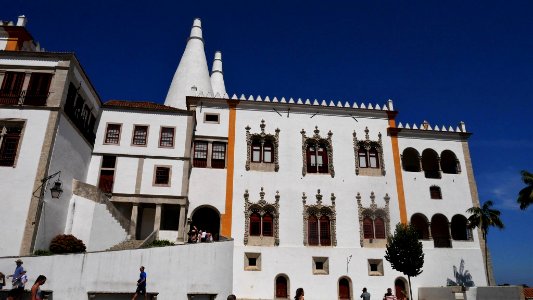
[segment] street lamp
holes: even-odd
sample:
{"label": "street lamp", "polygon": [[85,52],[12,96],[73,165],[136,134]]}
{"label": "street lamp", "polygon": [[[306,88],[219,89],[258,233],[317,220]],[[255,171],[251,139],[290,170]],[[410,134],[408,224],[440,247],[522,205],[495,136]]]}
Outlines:
{"label": "street lamp", "polygon": [[61,198],[60,197],[63,192],[62,186],[62,182],[58,179],[59,180],[55,181],[54,186],[50,189],[51,193],[51,197],[55,199]]}

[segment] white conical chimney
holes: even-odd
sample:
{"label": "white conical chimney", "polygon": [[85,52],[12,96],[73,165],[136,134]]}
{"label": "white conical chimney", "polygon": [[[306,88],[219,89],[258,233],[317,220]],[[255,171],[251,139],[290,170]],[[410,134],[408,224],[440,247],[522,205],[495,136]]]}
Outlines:
{"label": "white conical chimney", "polygon": [[197,92],[201,92],[204,94],[213,93],[204,49],[204,44],[202,35],[201,20],[198,18],[194,20],[190,35],[185,49],[170,86],[165,102],[166,105],[182,109],[186,109],[186,96],[190,95],[194,95],[197,93],[191,89],[195,87]]}
{"label": "white conical chimney", "polygon": [[220,51],[217,51],[215,54],[212,68],[211,77],[211,85],[213,90],[213,94],[216,96],[218,93],[222,98],[226,93],[225,84],[224,82],[222,66],[222,55]]}

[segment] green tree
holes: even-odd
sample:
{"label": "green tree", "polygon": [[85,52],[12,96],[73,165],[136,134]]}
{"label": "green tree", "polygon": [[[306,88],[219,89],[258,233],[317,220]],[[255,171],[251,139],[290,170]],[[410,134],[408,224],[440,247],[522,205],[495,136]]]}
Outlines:
{"label": "green tree", "polygon": [[385,259],[391,264],[392,268],[402,273],[408,277],[410,298],[412,300],[411,277],[415,277],[422,273],[422,269],[424,262],[424,256],[422,244],[418,238],[418,233],[414,226],[407,224],[398,223],[393,236],[388,236],[386,250]]}
{"label": "green tree", "polygon": [[526,187],[521,190],[520,191],[518,196],[517,201],[520,205],[520,209],[524,210],[530,205],[533,203],[533,174],[525,170],[521,171],[522,180],[526,185]]}
{"label": "green tree", "polygon": [[500,229],[504,229],[504,224],[500,218],[501,212],[495,209],[492,209],[493,203],[491,200],[487,200],[481,207],[473,207],[469,208],[466,212],[472,215],[468,219],[468,227],[472,229],[477,228],[481,231],[484,242],[485,250],[485,261],[486,273],[488,285],[490,285],[488,265],[488,259],[487,236],[490,227],[495,227]]}

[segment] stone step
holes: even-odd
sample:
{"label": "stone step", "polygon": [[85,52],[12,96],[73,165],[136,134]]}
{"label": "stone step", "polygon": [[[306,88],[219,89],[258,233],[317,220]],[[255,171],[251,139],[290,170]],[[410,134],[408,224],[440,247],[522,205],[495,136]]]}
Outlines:
{"label": "stone step", "polygon": [[126,250],[137,249],[142,245],[143,241],[144,240],[137,240],[129,239],[131,240],[126,240],[113,246],[106,250],[111,251]]}

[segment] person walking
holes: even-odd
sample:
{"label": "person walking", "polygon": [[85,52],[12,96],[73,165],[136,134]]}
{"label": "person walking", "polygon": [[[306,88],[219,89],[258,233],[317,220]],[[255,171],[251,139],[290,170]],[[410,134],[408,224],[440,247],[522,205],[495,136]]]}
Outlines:
{"label": "person walking", "polygon": [[147,299],[146,290],[146,280],[147,276],[145,272],[143,271],[145,270],[144,266],[141,266],[140,269],[140,273],[139,278],[137,282],[137,288],[132,300],[134,300],[136,299],[138,295],[144,295],[144,298]]}
{"label": "person walking", "polygon": [[365,286],[362,291],[363,292],[360,297],[361,298],[364,300],[370,300],[370,295],[371,297],[370,293],[367,292],[367,288]]}
{"label": "person walking", "polygon": [[7,300],[22,300],[24,295],[25,284],[27,283],[28,279],[26,274],[26,270],[22,270],[19,277],[15,280],[13,282],[13,287],[8,294]]}
{"label": "person walking", "polygon": [[396,295],[395,297],[392,293],[392,289],[388,287],[387,292],[384,296],[383,300],[397,300]]}
{"label": "person walking", "polygon": [[40,288],[46,281],[46,277],[43,275],[39,275],[31,289],[31,300],[42,300],[44,299],[43,294]]}
{"label": "person walking", "polygon": [[299,288],[296,290],[296,294],[294,298],[296,300],[304,300],[304,290],[303,288]]}

